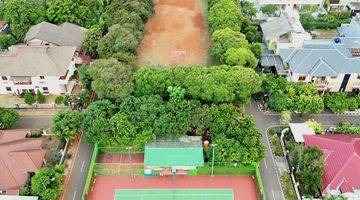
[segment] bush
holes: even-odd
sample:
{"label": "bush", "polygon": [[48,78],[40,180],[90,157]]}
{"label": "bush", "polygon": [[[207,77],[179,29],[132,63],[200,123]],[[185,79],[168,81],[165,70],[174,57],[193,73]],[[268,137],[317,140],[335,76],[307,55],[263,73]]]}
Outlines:
{"label": "bush", "polygon": [[35,103],[36,101],[35,97],[27,90],[26,91],[24,95],[24,99],[26,104],[31,105]]}
{"label": "bush", "polygon": [[338,92],[340,93],[331,93],[333,94],[327,93],[324,95],[325,105],[326,106],[332,111],[336,113],[342,113],[348,110],[349,109],[348,100],[347,101],[348,97],[347,94],[342,92]]}
{"label": "bush", "polygon": [[277,9],[276,5],[266,5],[262,7],[261,6],[261,11],[264,13],[269,15],[272,16],[276,13]]}
{"label": "bush", "polygon": [[46,102],[46,98],[45,97],[40,91],[41,90],[37,90],[37,103],[42,104]]}
{"label": "bush", "polygon": [[284,185],[284,194],[287,200],[295,200],[297,199],[295,190],[292,183],[291,178],[289,174],[286,173],[281,176],[281,179]]}
{"label": "bush", "polygon": [[62,154],[60,152],[54,151],[52,152],[50,152],[47,156],[46,160],[47,162],[47,166],[54,166],[58,164],[59,164],[60,160],[61,160]]}
{"label": "bush", "polygon": [[0,107],[0,125],[1,123],[3,127],[0,127],[0,129],[9,129],[13,127],[16,122],[20,119],[20,116],[18,112],[14,110],[10,109],[8,109]]}
{"label": "bush", "polygon": [[276,135],[277,136],[272,136],[271,138],[271,142],[273,146],[274,150],[275,157],[276,156],[283,156],[283,152],[281,147],[280,138]]}
{"label": "bush", "polygon": [[41,129],[37,129],[39,130],[33,130],[29,131],[29,133],[27,135],[28,137],[33,138],[37,138],[42,136],[43,132],[43,130]]}
{"label": "bush", "polygon": [[305,122],[311,129],[313,129],[316,134],[318,134],[322,133],[322,131],[321,124],[317,122],[314,120],[309,120]]}
{"label": "bush", "polygon": [[30,194],[30,191],[28,187],[24,187],[19,190],[19,195],[22,196],[30,196],[31,192]]}
{"label": "bush", "polygon": [[65,106],[69,106],[69,103],[71,103],[71,97],[68,95],[66,95],[63,99],[63,103]]}
{"label": "bush", "polygon": [[55,99],[55,104],[58,105],[63,104],[64,100],[64,97],[62,96],[57,96]]}
{"label": "bush", "polygon": [[358,126],[353,126],[353,124],[352,123],[348,121],[343,121],[345,122],[340,122],[333,132],[335,133],[342,134],[360,134],[360,127]]}

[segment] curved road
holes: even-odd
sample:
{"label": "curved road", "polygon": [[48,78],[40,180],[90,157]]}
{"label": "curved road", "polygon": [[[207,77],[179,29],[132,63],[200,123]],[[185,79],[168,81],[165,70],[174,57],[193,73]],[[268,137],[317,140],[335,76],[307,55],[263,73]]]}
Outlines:
{"label": "curved road", "polygon": [[[262,160],[260,165],[261,167],[260,171],[263,178],[265,194],[269,200],[285,200],[280,181],[279,176],[278,169],[275,163],[273,154],[271,152],[270,146],[269,142],[267,138],[267,130],[272,126],[276,125],[280,125],[279,120],[281,115],[277,114],[265,114],[260,111],[256,102],[251,102],[245,106],[245,110],[247,115],[253,115],[254,119],[254,122],[257,127],[263,134],[262,139],[266,147],[265,158]],[[353,123],[360,124],[360,117],[358,116],[331,114],[306,115],[300,116],[296,114],[292,114],[292,122],[303,122],[309,119],[313,119],[318,122],[322,124],[323,127],[336,126],[339,122],[347,120]]]}

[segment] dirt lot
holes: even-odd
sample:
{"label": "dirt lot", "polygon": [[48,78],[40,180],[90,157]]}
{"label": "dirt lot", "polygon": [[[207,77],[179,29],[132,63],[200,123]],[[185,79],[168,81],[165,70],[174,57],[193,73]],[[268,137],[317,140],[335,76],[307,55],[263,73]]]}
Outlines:
{"label": "dirt lot", "polygon": [[199,0],[155,0],[155,16],[149,20],[146,26],[145,36],[138,50],[139,58],[136,64],[137,66],[152,65],[172,66],[177,65],[184,65],[201,64],[206,65],[208,62],[208,50],[210,45],[210,41],[206,26],[204,15],[205,10],[202,6]]}
{"label": "dirt lot", "polygon": [[326,30],[318,29],[313,30],[318,34],[315,39],[331,39],[339,35],[339,33],[337,29]]}

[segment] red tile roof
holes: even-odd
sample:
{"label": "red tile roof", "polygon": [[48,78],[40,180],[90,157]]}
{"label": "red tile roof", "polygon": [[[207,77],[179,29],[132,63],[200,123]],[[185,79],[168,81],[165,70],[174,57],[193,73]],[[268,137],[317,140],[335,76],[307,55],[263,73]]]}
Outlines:
{"label": "red tile roof", "polygon": [[46,151],[41,149],[41,146],[43,142],[43,138],[25,138],[26,134],[28,130],[9,130],[4,131],[0,131],[0,172],[1,176],[0,181],[0,190],[4,190],[8,194],[14,195],[18,194],[20,188],[25,186],[26,182],[29,177],[28,172],[36,172],[41,168],[44,157]]}
{"label": "red tile roof", "polygon": [[304,136],[306,146],[316,146],[322,149],[324,153],[325,165],[324,173],[323,178],[323,186],[322,190],[325,194],[327,189],[340,189],[343,193],[348,192],[353,192],[353,189],[360,189],[360,135],[332,134],[326,134],[324,135],[308,135]]}

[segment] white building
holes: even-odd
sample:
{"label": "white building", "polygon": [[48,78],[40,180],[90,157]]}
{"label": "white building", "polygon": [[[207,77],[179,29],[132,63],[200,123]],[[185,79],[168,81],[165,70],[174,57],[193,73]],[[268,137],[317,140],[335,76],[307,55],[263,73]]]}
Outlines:
{"label": "white building", "polygon": [[75,46],[33,46],[19,45],[10,47],[8,51],[2,52],[0,55],[0,94],[21,94],[28,90],[33,93],[39,90],[45,94],[65,94],[69,88],[69,79],[73,74],[75,70],[75,59],[77,55],[76,51],[77,47]]}

